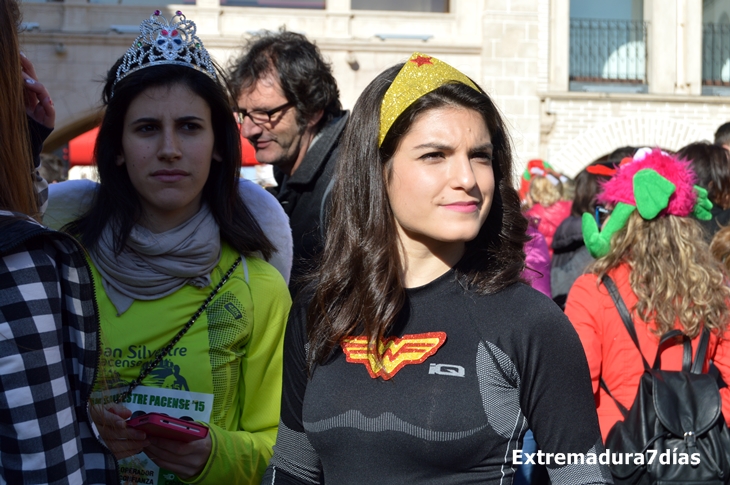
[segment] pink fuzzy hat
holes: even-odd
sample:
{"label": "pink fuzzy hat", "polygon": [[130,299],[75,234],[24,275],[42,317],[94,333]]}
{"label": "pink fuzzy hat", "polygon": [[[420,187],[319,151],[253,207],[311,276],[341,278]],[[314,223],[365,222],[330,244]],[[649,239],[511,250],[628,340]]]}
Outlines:
{"label": "pink fuzzy hat", "polygon": [[693,213],[693,209],[697,200],[697,194],[694,189],[697,178],[689,163],[667,154],[659,149],[643,149],[638,151],[631,162],[618,167],[616,174],[610,179],[602,184],[602,189],[597,198],[599,203],[615,206],[619,201],[636,207],[636,201],[634,195],[634,175],[642,169],[651,169],[674,184],[676,188],[675,192],[670,196],[667,208],[662,211],[660,215],[669,214],[684,217]]}

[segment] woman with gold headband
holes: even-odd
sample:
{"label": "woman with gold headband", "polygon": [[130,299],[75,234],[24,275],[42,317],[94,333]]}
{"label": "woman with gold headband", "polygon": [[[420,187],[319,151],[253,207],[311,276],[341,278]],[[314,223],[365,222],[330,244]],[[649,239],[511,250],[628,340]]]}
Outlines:
{"label": "woman with gold headband", "polygon": [[[586,361],[578,338],[567,319],[549,299],[521,282],[526,225],[514,187],[511,149],[504,123],[493,101],[465,75],[436,58],[416,53],[407,62],[385,70],[368,86],[358,100],[343,138],[323,259],[310,287],[293,306],[286,333],[282,414],[273,457],[262,484],[361,483],[398,484],[511,483],[521,457],[521,440],[529,426],[544,453],[603,453]],[[549,468],[553,484],[609,484],[609,471],[600,464],[551,464]]]}

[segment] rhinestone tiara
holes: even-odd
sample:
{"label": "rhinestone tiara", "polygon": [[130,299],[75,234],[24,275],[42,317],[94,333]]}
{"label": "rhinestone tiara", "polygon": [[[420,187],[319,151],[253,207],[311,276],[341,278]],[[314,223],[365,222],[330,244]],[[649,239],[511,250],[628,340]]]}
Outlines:
{"label": "rhinestone tiara", "polygon": [[122,79],[130,74],[142,69],[157,65],[179,65],[189,67],[204,73],[213,79],[217,81],[217,74],[208,53],[200,39],[196,34],[196,26],[194,22],[188,19],[178,10],[169,22],[157,9],[149,18],[142,21],[140,25],[140,34],[135,40],[124,56],[121,64],[117,70],[113,87]]}

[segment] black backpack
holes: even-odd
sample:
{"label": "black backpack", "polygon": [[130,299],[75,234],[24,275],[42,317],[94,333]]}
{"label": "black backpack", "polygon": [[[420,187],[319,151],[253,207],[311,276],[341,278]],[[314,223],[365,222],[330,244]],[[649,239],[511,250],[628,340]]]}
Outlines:
{"label": "black backpack", "polygon": [[[641,378],[634,403],[628,410],[615,399],[602,379],[600,385],[616,403],[624,418],[624,422],[617,422],[608,434],[605,448],[611,452],[610,468],[616,484],[646,485],[653,484],[730,484],[730,433],[721,412],[721,400],[716,379],[710,375],[702,373],[709,341],[709,331],[705,328],[702,332],[693,364],[690,338],[678,330],[673,330],[662,336],[652,368],[641,354],[645,370]],[[613,281],[607,275],[603,281],[617,308],[632,340],[641,353],[634,323]],[[684,349],[682,371],[661,371],[661,354],[665,349],[681,343]],[[643,460],[635,457],[643,454]]]}

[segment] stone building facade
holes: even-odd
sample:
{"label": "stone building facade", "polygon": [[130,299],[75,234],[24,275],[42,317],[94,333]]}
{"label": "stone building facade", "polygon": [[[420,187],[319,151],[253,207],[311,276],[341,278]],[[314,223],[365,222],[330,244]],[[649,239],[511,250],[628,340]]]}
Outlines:
{"label": "stone building facade", "polygon": [[[584,83],[577,89],[571,79],[571,14],[571,0],[450,0],[447,12],[382,11],[353,8],[361,0],[326,0],[322,9],[276,8],[228,6],[225,0],[197,0],[194,5],[173,4],[160,7],[152,2],[116,0],[110,5],[101,0],[69,0],[43,3],[26,0],[23,4],[25,31],[22,35],[23,50],[35,63],[40,79],[49,87],[58,111],[57,128],[46,146],[51,150],[97,124],[101,85],[106,71],[138,34],[135,27],[157,7],[169,15],[179,9],[198,24],[198,33],[216,60],[225,67],[248,37],[257,31],[284,28],[308,35],[332,63],[344,106],[351,109],[360,92],[383,69],[408,58],[414,50],[434,55],[465,72],[494,97],[510,126],[518,161],[523,164],[534,157],[548,160],[555,168],[571,176],[592,161],[623,145],[648,145],[676,149],[693,140],[711,139],[717,126],[730,119],[730,97],[722,88],[703,94],[703,20],[711,9],[725,11],[713,3],[730,0],[627,0],[645,25],[643,78],[638,88],[622,79]],[[392,4],[413,4],[415,0],[392,0]],[[621,55],[626,45],[616,47],[613,56]]]}

